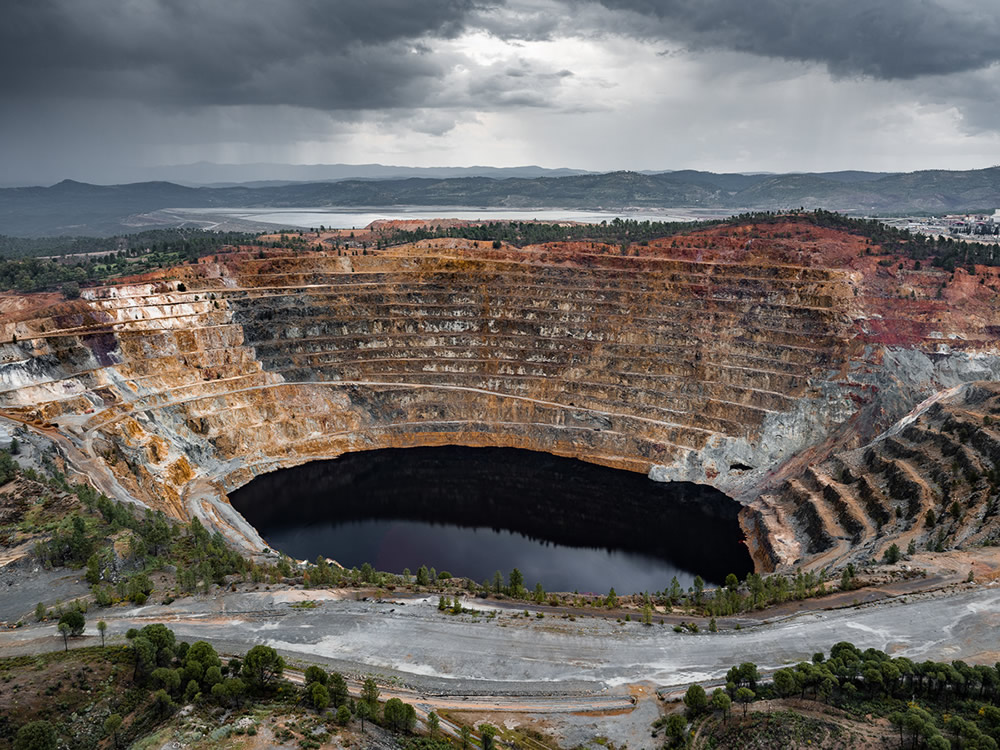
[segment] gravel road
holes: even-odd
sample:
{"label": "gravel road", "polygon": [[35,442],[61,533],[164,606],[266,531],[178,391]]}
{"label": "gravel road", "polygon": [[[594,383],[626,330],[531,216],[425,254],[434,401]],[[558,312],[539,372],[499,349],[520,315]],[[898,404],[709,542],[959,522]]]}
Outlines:
{"label": "gravel road", "polygon": [[[802,660],[843,640],[918,660],[928,659],[994,663],[1000,655],[1000,587],[991,586],[958,593],[921,595],[833,611],[808,612],[740,631],[679,635],[667,627],[615,622],[598,617],[569,619],[514,616],[513,612],[471,602],[484,614],[454,616],[438,612],[435,598],[389,601],[358,601],[314,590],[306,594],[320,603],[314,610],[292,607],[303,592],[289,591],[238,593],[178,600],[171,605],[101,611],[112,637],[121,636],[129,628],[151,622],[165,622],[184,640],[207,639],[226,651],[241,651],[257,643],[267,643],[296,661],[321,661],[349,673],[377,672],[399,684],[441,695],[564,695],[599,692],[639,683],[667,687],[717,679],[733,664],[750,659],[766,670]],[[0,654],[44,650],[46,642],[61,646],[53,626],[33,626],[0,632]]]}

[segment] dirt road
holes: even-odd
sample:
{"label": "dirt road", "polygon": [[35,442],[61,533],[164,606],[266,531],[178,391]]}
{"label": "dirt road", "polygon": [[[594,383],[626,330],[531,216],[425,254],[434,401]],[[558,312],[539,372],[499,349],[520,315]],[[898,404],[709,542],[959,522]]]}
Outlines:
{"label": "dirt road", "polygon": [[[357,601],[318,591],[308,592],[320,605],[313,610],[293,607],[300,592],[264,591],[182,599],[172,604],[100,611],[111,637],[121,637],[128,628],[163,621],[186,640],[205,639],[228,651],[239,652],[259,642],[273,646],[292,660],[325,663],[350,674],[375,672],[403,687],[441,696],[590,695],[641,682],[667,688],[716,679],[735,663],[751,660],[767,670],[806,659],[842,640],[911,658],[995,663],[1000,649],[1000,586],[990,585],[963,592],[920,595],[832,611],[807,612],[755,627],[722,633],[678,634],[668,627],[616,622],[598,617],[569,619],[529,617],[470,601],[482,614],[454,616],[438,612],[436,599]],[[0,654],[24,653],[62,645],[52,624],[0,632]]]}

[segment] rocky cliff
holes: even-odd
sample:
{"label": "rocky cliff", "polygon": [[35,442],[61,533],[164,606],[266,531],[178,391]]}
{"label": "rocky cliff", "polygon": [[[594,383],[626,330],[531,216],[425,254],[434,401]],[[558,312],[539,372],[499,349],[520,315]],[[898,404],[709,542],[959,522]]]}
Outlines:
{"label": "rocky cliff", "polygon": [[[862,237],[792,221],[785,224],[728,226],[624,248],[588,243],[559,243],[520,249],[462,240],[434,240],[363,254],[237,250],[115,286],[85,290],[83,299],[8,315],[0,327],[1,414],[51,435],[71,463],[105,491],[186,518],[197,516],[246,545],[264,544],[227,502],[226,493],[262,472],[363,449],[445,444],[528,448],[640,472],[662,481],[686,480],[715,485],[744,504],[743,522],[756,564],[763,570],[797,562],[827,564],[919,535],[942,533],[925,525],[926,510],[961,500],[966,537],[985,534],[995,435],[984,419],[992,407],[993,385],[962,385],[999,379],[1000,279],[989,269],[949,274],[885,256]],[[955,428],[967,437],[953,450]]]}

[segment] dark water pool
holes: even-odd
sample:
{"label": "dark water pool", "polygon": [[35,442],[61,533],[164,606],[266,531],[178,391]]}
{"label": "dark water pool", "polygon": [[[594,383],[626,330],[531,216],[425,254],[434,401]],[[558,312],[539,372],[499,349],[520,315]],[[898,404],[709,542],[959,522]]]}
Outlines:
{"label": "dark water pool", "polygon": [[230,495],[233,504],[273,547],[301,560],[324,554],[351,568],[368,562],[378,569],[397,573],[424,565],[481,581],[519,567],[529,588],[538,582],[551,591],[606,592],[612,585],[619,593],[664,590],[675,575],[686,589],[699,574],[708,582],[721,583],[730,571],[742,577],[753,568],[736,519],[739,505],[715,489],[687,483],[661,484],[635,474],[528,450],[452,447],[395,449],[348,454],[334,461],[317,462],[261,476]]}

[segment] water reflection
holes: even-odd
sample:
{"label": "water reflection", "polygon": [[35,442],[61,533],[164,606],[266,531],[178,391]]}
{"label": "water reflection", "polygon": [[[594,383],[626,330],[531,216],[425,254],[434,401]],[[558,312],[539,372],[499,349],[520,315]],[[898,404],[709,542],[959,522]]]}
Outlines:
{"label": "water reflection", "polygon": [[369,562],[379,569],[397,572],[423,564],[481,581],[518,566],[530,587],[539,580],[547,590],[606,592],[612,585],[620,592],[664,589],[675,574],[686,588],[698,574],[710,582],[721,582],[730,571],[742,577],[752,568],[736,518],[739,506],[720,492],[700,485],[655,483],[640,475],[540,453],[500,448],[475,449],[451,446],[362,452],[261,476],[231,495],[232,502],[274,547],[300,559],[327,555],[350,567]]}

